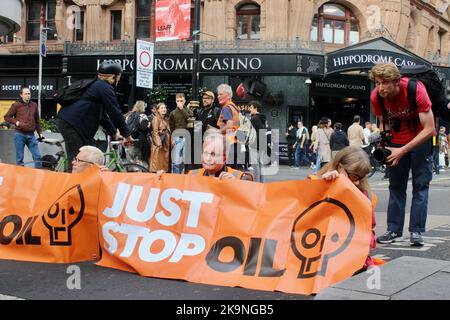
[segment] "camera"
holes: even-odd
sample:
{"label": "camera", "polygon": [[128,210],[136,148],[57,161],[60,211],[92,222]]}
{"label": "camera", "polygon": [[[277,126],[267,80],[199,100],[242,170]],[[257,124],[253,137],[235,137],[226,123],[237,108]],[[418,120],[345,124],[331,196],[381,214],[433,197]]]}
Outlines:
{"label": "camera", "polygon": [[392,136],[390,130],[385,130],[387,131],[381,131],[378,135],[378,133],[374,134],[369,138],[369,142],[375,146],[375,150],[373,151],[373,155],[376,161],[380,163],[381,164],[387,164],[386,160],[389,155],[391,155],[391,151],[385,148],[391,145]]}

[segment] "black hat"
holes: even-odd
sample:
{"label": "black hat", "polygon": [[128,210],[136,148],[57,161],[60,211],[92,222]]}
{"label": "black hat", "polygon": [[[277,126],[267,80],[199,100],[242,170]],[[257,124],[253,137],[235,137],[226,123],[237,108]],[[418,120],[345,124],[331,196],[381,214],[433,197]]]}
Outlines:
{"label": "black hat", "polygon": [[330,119],[326,117],[322,117],[319,122],[319,123],[323,124],[327,124],[329,120]]}
{"label": "black hat", "polygon": [[116,62],[109,61],[105,61],[100,64],[98,71],[99,74],[111,74],[118,75],[122,74],[122,68],[120,64]]}

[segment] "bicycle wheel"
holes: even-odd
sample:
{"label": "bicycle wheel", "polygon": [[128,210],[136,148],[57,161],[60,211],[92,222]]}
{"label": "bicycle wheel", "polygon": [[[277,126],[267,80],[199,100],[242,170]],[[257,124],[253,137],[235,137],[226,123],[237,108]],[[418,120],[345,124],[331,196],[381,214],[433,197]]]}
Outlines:
{"label": "bicycle wheel", "polygon": [[123,169],[121,171],[117,165],[113,170],[115,172],[137,173],[142,172],[149,172],[149,170],[143,166],[138,164],[130,163],[126,163],[121,165]]}
{"label": "bicycle wheel", "polygon": [[31,161],[23,164],[24,167],[34,168],[47,170],[51,171],[55,171],[55,164],[51,162],[45,161]]}

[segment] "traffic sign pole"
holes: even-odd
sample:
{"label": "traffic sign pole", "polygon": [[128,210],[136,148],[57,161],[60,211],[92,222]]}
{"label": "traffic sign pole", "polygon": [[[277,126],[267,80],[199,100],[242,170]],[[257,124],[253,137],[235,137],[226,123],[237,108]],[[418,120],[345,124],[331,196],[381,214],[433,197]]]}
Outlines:
{"label": "traffic sign pole", "polygon": [[41,111],[42,110],[41,105],[42,85],[42,77],[43,61],[43,57],[46,56],[46,42],[47,38],[46,29],[45,32],[41,23],[40,33],[39,58],[39,65],[38,86],[38,110],[40,118],[42,116]]}

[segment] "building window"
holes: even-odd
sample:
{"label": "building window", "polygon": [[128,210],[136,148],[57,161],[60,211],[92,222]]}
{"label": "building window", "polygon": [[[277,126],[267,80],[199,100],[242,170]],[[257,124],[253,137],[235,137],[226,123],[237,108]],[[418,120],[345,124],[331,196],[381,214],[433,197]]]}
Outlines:
{"label": "building window", "polygon": [[121,36],[122,16],[122,11],[111,11],[111,38],[113,41],[116,40],[121,40]]}
{"label": "building window", "polygon": [[[27,8],[28,8],[27,15],[27,41],[40,40],[40,24],[41,2],[40,0],[29,0]],[[56,28],[55,22],[56,4],[56,0],[48,0],[44,2],[44,11],[45,27],[50,28],[47,32],[47,40],[55,40]]]}
{"label": "building window", "polygon": [[259,5],[253,4],[245,4],[237,8],[236,12],[237,24],[236,28],[237,32],[237,39],[250,40],[260,40],[260,9]]}
{"label": "building window", "polygon": [[311,41],[322,41],[327,44],[348,45],[354,44],[359,42],[359,24],[358,20],[350,10],[341,5],[331,3],[327,3],[320,7],[318,13],[314,16],[311,27],[310,38]]}
{"label": "building window", "polygon": [[8,34],[7,34],[2,37],[2,42],[5,43],[13,43],[14,39],[14,34],[12,33]]}
{"label": "building window", "polygon": [[136,3],[136,38],[140,39],[143,38],[150,38],[150,27],[151,5],[151,0],[137,0]]}
{"label": "building window", "polygon": [[79,19],[79,21],[75,21],[75,26],[74,30],[75,36],[75,41],[83,41],[84,39],[84,11],[80,11],[79,14],[79,18],[75,18],[78,19]]}

